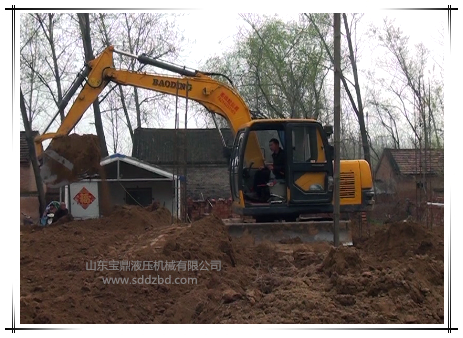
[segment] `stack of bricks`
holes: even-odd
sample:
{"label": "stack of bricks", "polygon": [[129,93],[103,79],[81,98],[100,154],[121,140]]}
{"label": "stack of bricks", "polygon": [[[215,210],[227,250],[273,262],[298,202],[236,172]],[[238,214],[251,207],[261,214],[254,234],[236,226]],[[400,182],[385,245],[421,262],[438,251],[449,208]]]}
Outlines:
{"label": "stack of bricks", "polygon": [[201,200],[193,200],[189,198],[187,203],[188,207],[188,214],[191,221],[195,221],[212,214],[219,218],[224,219],[235,217],[237,216],[233,214],[231,208],[232,200],[231,198],[227,199],[220,198],[216,200],[215,199]]}

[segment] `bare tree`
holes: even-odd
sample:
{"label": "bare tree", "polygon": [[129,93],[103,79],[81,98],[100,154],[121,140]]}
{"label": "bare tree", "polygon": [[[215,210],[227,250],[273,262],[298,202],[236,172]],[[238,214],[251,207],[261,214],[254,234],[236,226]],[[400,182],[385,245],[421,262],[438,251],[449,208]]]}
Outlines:
{"label": "bare tree", "polygon": [[[95,58],[93,54],[92,44],[90,32],[90,21],[88,13],[79,13],[77,14],[81,31],[86,63],[92,60]],[[104,157],[108,156],[108,152],[104,132],[102,120],[101,113],[98,100],[93,101],[93,108],[95,121],[95,125],[96,131],[100,141],[100,146],[101,156]]]}
{"label": "bare tree", "polygon": [[35,150],[33,139],[32,130],[28,118],[25,103],[24,97],[21,88],[20,91],[20,108],[24,126],[26,139],[28,145],[29,155],[30,160],[32,164],[35,179],[37,188],[39,203],[39,214],[42,215],[45,210],[46,206],[45,194],[42,180],[40,175],[40,171],[36,155]]}
{"label": "bare tree", "polygon": [[392,140],[393,144],[393,148],[400,149],[400,139],[398,125],[399,118],[394,112],[396,111],[395,107],[390,105],[386,103],[381,103],[378,98],[380,97],[379,93],[373,95],[369,102],[369,104],[374,108],[377,117],[381,125],[386,131]]}
{"label": "bare tree", "polygon": [[[370,153],[367,131],[365,124],[365,119],[363,109],[363,105],[358,78],[356,56],[353,49],[351,30],[349,27],[347,20],[347,16],[343,14],[344,25],[346,32],[345,34],[349,49],[349,59],[354,78],[354,82],[347,79],[345,70],[341,70],[341,79],[345,91],[348,97],[352,107],[357,116],[362,140],[362,144],[364,153],[364,157],[367,162],[371,164]],[[329,46],[316,21],[314,18],[313,14],[304,14],[310,21],[319,35],[320,40],[323,44],[332,64],[334,64],[334,58]],[[354,88],[357,99],[354,99],[349,87],[349,82]]]}
{"label": "bare tree", "polygon": [[370,154],[370,150],[365,122],[362,98],[361,93],[358,77],[357,64],[357,60],[356,55],[354,52],[351,33],[347,19],[347,15],[344,13],[342,13],[343,18],[349,50],[349,57],[352,69],[354,80],[354,87],[356,95],[357,101],[357,106],[353,105],[353,108],[356,113],[358,117],[358,121],[362,140],[362,144],[364,153],[364,157],[367,162],[371,164]]}
{"label": "bare tree", "polygon": [[[34,115],[43,115],[51,118],[58,109],[62,121],[64,117],[64,108],[59,106],[64,94],[63,88],[71,81],[68,73],[72,73],[74,56],[74,49],[75,39],[66,26],[66,14],[29,14],[22,17],[22,34],[25,33],[20,55],[21,59],[22,82],[27,98],[25,104],[32,124]],[[48,101],[49,97],[54,103],[54,108]]]}
{"label": "bare tree", "polygon": [[[179,36],[178,31],[173,20],[169,20],[164,13],[125,13],[120,15],[119,19],[121,23],[121,34],[118,40],[123,49],[135,55],[144,54],[157,58],[162,57],[172,60],[181,50],[181,45],[183,41],[183,37]],[[172,98],[155,92],[134,87],[127,90],[127,91],[134,101],[132,106],[135,110],[136,116],[136,127],[140,128],[144,122],[149,125],[153,116],[153,112],[158,107],[168,105],[172,102]],[[140,71],[145,66],[137,64],[136,60],[121,57],[118,61],[123,68],[135,71]]]}
{"label": "bare tree", "polygon": [[[107,46],[111,46],[111,40],[110,36],[105,19],[107,15],[100,13],[98,17],[99,18],[98,25],[98,29],[99,29],[102,41],[102,45]],[[123,90],[122,85],[118,85],[119,95],[126,122],[132,142],[133,142],[133,130],[128,111],[126,103],[125,95]],[[117,18],[111,18],[114,20]]]}
{"label": "bare tree", "polygon": [[37,72],[39,65],[39,59],[40,55],[39,46],[41,45],[39,32],[40,28],[32,18],[31,16],[22,16],[21,21],[21,41],[24,41],[20,48],[21,89],[24,90],[24,95],[26,99],[24,101],[28,119],[31,129],[33,129],[33,124],[36,118],[44,108],[39,99],[39,92],[43,85],[38,77]]}
{"label": "bare tree", "polygon": [[424,143],[426,146],[434,134],[435,144],[440,147],[441,139],[436,116],[443,107],[441,98],[442,90],[442,84],[438,81],[438,77],[428,76],[428,80],[426,80],[426,71],[431,75],[428,65],[429,50],[421,43],[414,46],[414,53],[410,50],[408,37],[404,35],[400,29],[394,26],[392,22],[386,19],[383,28],[379,34],[379,40],[382,46],[389,52],[388,58],[383,59],[380,65],[384,71],[389,72],[393,80],[386,87],[387,91],[395,97],[396,101],[396,109],[400,111],[410,128],[416,140],[415,147],[419,147]]}

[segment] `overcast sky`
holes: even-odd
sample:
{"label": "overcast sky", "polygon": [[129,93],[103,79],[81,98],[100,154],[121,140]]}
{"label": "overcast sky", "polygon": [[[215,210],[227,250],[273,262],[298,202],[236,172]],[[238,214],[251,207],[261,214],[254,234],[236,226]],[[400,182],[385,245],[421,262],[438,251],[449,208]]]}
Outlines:
{"label": "overcast sky", "polygon": [[[209,57],[220,56],[225,52],[233,47],[240,26],[247,26],[238,13],[220,12],[211,12],[203,10],[193,10],[191,11],[172,11],[177,14],[184,14],[178,20],[178,26],[183,32],[184,37],[190,41],[184,49],[176,63],[192,68],[199,69]],[[385,17],[394,18],[406,35],[410,36],[410,43],[422,42],[433,52],[440,53],[442,48],[439,44],[439,29],[446,28],[447,16],[447,11],[393,11],[373,9],[366,11],[357,28],[360,41],[361,57],[358,64],[359,72],[374,68],[374,53],[378,54],[378,50],[370,43],[365,35],[372,23],[379,25]],[[93,115],[89,110],[74,131],[78,133],[95,133],[93,125]],[[174,112],[170,112],[170,117],[165,119],[159,124],[149,125],[153,127],[175,128]],[[302,10],[292,13],[277,14],[284,20],[298,20],[299,14]],[[198,127],[195,119],[199,117],[189,113],[188,128]],[[183,102],[179,103],[180,126],[184,127],[184,119]],[[349,7],[350,12],[362,12],[363,8],[357,8],[353,5]],[[127,132],[127,144],[130,142]],[[364,83],[363,79],[361,77],[359,82]],[[339,10],[347,10],[341,6]],[[315,13],[316,8],[310,8]],[[275,15],[271,11],[268,15]],[[150,71],[157,71],[153,67]],[[447,37],[446,30],[443,36]],[[249,12],[255,10],[251,8]]]}
{"label": "overcast sky", "polygon": [[[186,66],[197,69],[210,57],[219,56],[233,47],[239,27],[247,24],[240,17],[238,13],[231,13],[223,16],[216,13],[200,12],[193,11],[186,14],[179,22],[179,27],[184,30],[184,36],[192,42],[177,61]],[[359,72],[374,68],[375,47],[369,43],[365,35],[371,24],[380,25],[385,17],[394,19],[396,23],[410,39],[411,44],[423,42],[433,55],[442,55],[443,51],[440,45],[442,38],[439,34],[439,29],[446,28],[447,16],[447,11],[404,11],[375,10],[365,13],[358,26],[358,33],[360,37],[361,58],[359,64]],[[277,14],[283,20],[298,20],[299,13]],[[164,128],[175,128],[174,120],[164,120]],[[189,127],[195,127],[195,121],[192,115],[187,122]],[[184,125],[183,113],[179,122]],[[202,19],[198,21],[198,12],[206,15],[199,15]],[[443,36],[446,37],[446,29]]]}
{"label": "overcast sky", "polygon": [[[240,26],[245,25],[244,21],[240,17],[238,13],[232,13],[225,16],[213,15],[208,15],[206,20],[197,20],[197,12],[190,12],[181,21],[180,28],[185,29],[184,34],[187,38],[195,42],[190,47],[188,52],[184,58],[187,65],[192,67],[203,62],[212,55],[221,55],[222,52],[233,46],[235,36]],[[377,10],[365,13],[359,26],[359,30],[364,30],[372,23],[380,24],[385,17],[394,18],[405,34],[409,35],[412,43],[422,42],[429,46],[429,50],[437,47],[433,39],[437,38],[436,33],[439,28],[445,27],[447,20],[447,12],[422,11],[418,12]],[[285,14],[277,14],[284,20],[298,20],[299,13],[289,14]],[[211,29],[211,27],[219,27],[216,29]]]}

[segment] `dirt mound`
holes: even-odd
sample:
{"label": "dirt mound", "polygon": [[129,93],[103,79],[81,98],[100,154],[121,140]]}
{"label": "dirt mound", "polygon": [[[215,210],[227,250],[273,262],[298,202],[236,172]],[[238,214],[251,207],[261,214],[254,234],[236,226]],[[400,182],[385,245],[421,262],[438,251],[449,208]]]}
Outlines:
{"label": "dirt mound", "polygon": [[145,207],[145,209],[148,211],[152,211],[150,212],[158,210],[160,206],[159,202],[155,201],[152,201],[154,202],[150,205]]}
{"label": "dirt mound", "polygon": [[171,224],[172,216],[169,210],[165,207],[161,207],[152,212],[143,207],[132,205],[119,205],[114,207],[111,213],[106,217],[102,219],[102,222],[109,224],[113,227],[121,227],[126,229],[130,228],[131,229],[136,228],[145,229],[148,227],[155,227],[158,225],[162,225]]}
{"label": "dirt mound", "polygon": [[385,256],[394,257],[410,256],[418,254],[421,255],[428,254],[441,256],[443,251],[443,227],[437,227],[432,231],[420,224],[412,222],[399,222],[384,226],[384,228],[375,232],[374,236],[365,243],[365,249],[370,252]]}
{"label": "dirt mound", "polygon": [[61,156],[71,162],[74,166],[71,171],[61,164],[52,159],[47,159],[46,163],[49,166],[52,173],[58,176],[57,182],[66,180],[70,182],[76,181],[81,174],[93,175],[100,174],[101,170],[100,163],[101,159],[101,155],[98,136],[90,134],[83,135],[73,134],[60,137],[53,139],[48,149],[53,150]]}
{"label": "dirt mound", "polygon": [[193,223],[183,233],[171,237],[165,246],[163,253],[173,259],[216,260],[225,261],[233,266],[236,266],[236,261],[234,249],[231,243],[231,239],[222,221],[214,214]]}
{"label": "dirt mound", "polygon": [[[136,206],[116,207],[109,216],[93,220],[69,222],[63,225],[37,228],[21,232],[21,323],[312,323],[443,323],[444,262],[431,253],[440,249],[440,229],[430,239],[418,229],[383,229],[391,237],[413,233],[417,251],[426,253],[407,256],[387,257],[376,252],[391,252],[391,248],[374,236],[361,247],[340,247],[336,249],[327,244],[257,242],[248,234],[240,238],[231,238],[221,220],[212,215],[191,224],[171,224],[171,214],[164,208],[143,208]],[[88,270],[85,263],[98,261],[139,262],[143,268],[123,270]],[[126,278],[126,282],[104,283],[104,278]],[[156,266],[145,268],[145,262],[156,262]],[[146,282],[149,277],[157,278],[156,283]],[[180,278],[184,283],[174,282]]]}
{"label": "dirt mound", "polygon": [[342,246],[337,248],[331,248],[331,249],[321,265],[320,270],[325,272],[330,276],[334,271],[338,274],[345,274],[349,271],[361,269],[363,264],[363,260],[359,252],[356,248],[352,247],[346,247]]}

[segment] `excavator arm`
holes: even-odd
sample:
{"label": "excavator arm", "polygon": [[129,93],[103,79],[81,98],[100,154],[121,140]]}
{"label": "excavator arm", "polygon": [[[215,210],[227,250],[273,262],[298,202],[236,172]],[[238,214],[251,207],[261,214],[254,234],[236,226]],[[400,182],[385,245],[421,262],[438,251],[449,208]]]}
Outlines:
{"label": "excavator arm", "polygon": [[[245,124],[251,121],[251,114],[246,104],[237,92],[231,87],[225,84],[199,72],[194,72],[175,67],[147,57],[143,55],[138,57],[134,55],[139,61],[173,71],[180,72],[182,76],[155,75],[146,73],[117,69],[113,67],[113,55],[115,51],[113,46],[109,46],[95,59],[89,62],[90,71],[86,83],[74,102],[65,118],[56,132],[40,135],[35,138],[36,152],[39,157],[43,152],[42,142],[48,139],[53,139],[57,137],[68,135],[82,117],[91,104],[95,101],[110,81],[122,85],[127,85],[190,99],[199,103],[212,113],[219,114],[225,118],[234,134]],[[253,137],[249,141],[245,156],[246,163],[253,163],[257,166],[262,166],[265,162],[257,138]]]}

